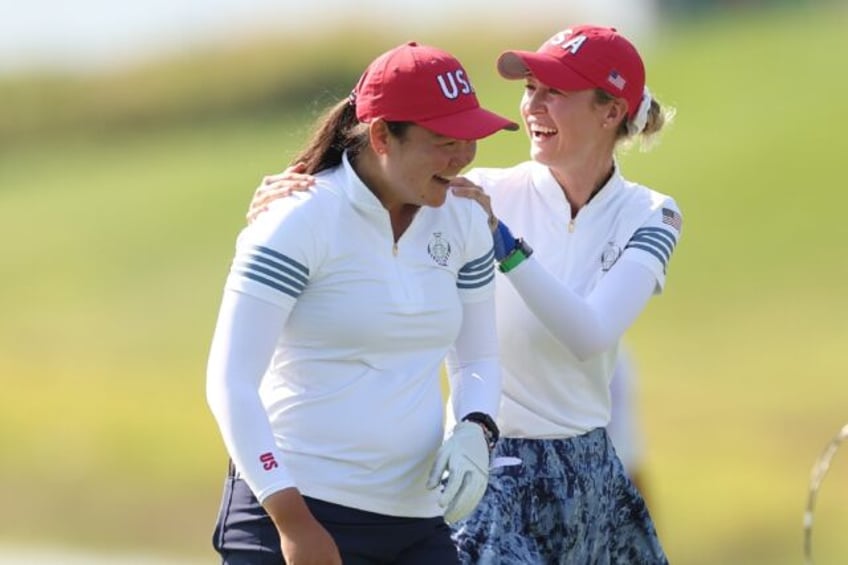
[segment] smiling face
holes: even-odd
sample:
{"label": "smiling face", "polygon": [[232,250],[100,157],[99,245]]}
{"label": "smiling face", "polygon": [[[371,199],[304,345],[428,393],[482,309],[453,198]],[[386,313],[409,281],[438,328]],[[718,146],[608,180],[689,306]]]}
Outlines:
{"label": "smiling face", "polygon": [[468,141],[445,137],[417,125],[410,125],[400,136],[388,135],[382,145],[375,147],[383,163],[385,186],[378,196],[387,208],[397,205],[429,206],[436,207],[440,206],[445,202],[449,181],[473,161],[476,153],[476,141]]}
{"label": "smiling face", "polygon": [[526,81],[520,109],[524,124],[531,141],[531,158],[540,163],[554,168],[611,155],[614,147],[614,124],[621,119],[620,101],[607,104],[598,104],[593,89],[568,92],[560,91],[543,84],[531,75]]}

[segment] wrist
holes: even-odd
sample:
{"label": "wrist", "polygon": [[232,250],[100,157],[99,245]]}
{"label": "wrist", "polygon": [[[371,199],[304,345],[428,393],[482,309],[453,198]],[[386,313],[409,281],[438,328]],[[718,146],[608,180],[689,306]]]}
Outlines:
{"label": "wrist", "polygon": [[261,504],[281,535],[297,529],[303,523],[310,520],[312,516],[299,490],[293,486],[271,494]]}
{"label": "wrist", "polygon": [[501,261],[514,250],[516,243],[516,239],[515,238],[507,226],[502,221],[498,221],[492,232],[494,252],[497,261]]}
{"label": "wrist", "polygon": [[485,439],[490,451],[493,449],[499,438],[499,429],[493,418],[487,414],[480,412],[471,412],[461,419],[464,422],[469,422],[477,424],[482,428]]}
{"label": "wrist", "polygon": [[498,268],[503,273],[507,273],[515,268],[532,255],[533,250],[521,237],[515,241],[515,245],[511,252],[499,262]]}

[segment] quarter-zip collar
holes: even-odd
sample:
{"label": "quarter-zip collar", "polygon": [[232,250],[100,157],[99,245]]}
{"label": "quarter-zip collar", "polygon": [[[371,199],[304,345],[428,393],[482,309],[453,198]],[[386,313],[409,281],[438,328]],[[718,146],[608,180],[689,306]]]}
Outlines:
{"label": "quarter-zip collar", "polygon": [[380,213],[388,216],[388,211],[377,197],[371,190],[360,178],[353,168],[350,162],[348,152],[344,151],[342,161],[346,182],[343,183],[343,189],[354,207],[370,215]]}
{"label": "quarter-zip collar", "polygon": [[[532,177],[533,185],[545,201],[552,209],[561,213],[570,220],[571,216],[571,206],[566,198],[563,190],[547,166],[532,162]],[[618,164],[614,159],[613,164],[613,172],[607,181],[589,200],[583,208],[584,209],[588,206],[599,206],[610,199],[619,189],[621,185],[621,178]]]}

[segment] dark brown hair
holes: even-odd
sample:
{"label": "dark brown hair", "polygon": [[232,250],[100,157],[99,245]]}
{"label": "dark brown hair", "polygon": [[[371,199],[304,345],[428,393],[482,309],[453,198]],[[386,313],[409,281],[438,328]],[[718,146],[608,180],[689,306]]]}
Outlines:
{"label": "dark brown hair", "polygon": [[[290,164],[305,163],[305,173],[313,175],[339,165],[342,161],[342,155],[347,150],[351,156],[356,156],[368,143],[368,124],[359,122],[356,116],[356,106],[348,99],[344,99],[329,109],[317,120],[312,137],[294,158]],[[386,122],[389,133],[402,139],[411,122]]]}

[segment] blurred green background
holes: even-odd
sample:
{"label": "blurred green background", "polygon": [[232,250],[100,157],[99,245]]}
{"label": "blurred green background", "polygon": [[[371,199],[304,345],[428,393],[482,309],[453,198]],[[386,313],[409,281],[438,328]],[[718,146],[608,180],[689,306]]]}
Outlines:
{"label": "blurred green background", "polygon": [[[209,541],[227,458],[204,398],[205,359],[224,279],[251,194],[263,175],[283,168],[309,132],[309,122],[327,105],[346,94],[369,59],[410,35],[399,29],[364,33],[356,26],[292,39],[262,39],[123,69],[79,75],[25,73],[0,78],[0,202],[3,250],[0,266],[0,462],[0,543],[154,553],[213,563]],[[651,304],[628,336],[640,373],[640,410],[645,429],[651,506],[671,563],[711,564],[802,563],[802,521],[811,467],[827,443],[848,420],[848,316],[844,165],[848,116],[848,10],[840,2],[794,8],[740,10],[666,22],[643,50],[652,90],[660,101],[679,110],[673,125],[649,154],[633,150],[621,156],[626,176],[674,196],[685,214],[684,235],[671,264],[667,292]],[[555,28],[491,29],[482,35],[448,27],[415,34],[419,40],[451,50],[463,59],[484,104],[516,118],[521,86],[496,77],[493,57],[507,47],[534,49]],[[819,564],[848,562],[848,453],[838,453],[818,497],[813,546]],[[507,165],[526,159],[526,139],[520,133],[498,135],[481,143],[476,164]],[[345,37],[344,57],[327,37]]]}

